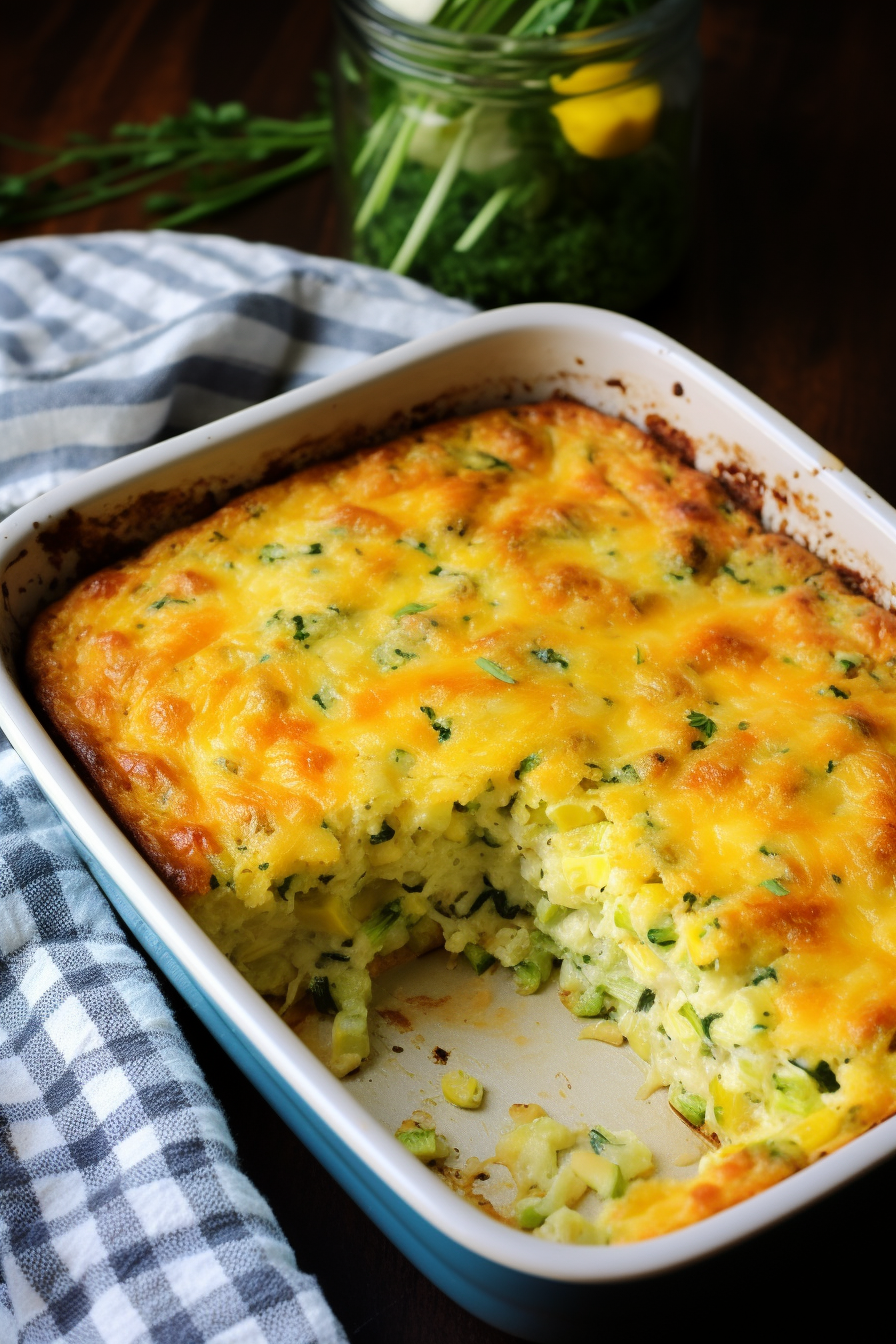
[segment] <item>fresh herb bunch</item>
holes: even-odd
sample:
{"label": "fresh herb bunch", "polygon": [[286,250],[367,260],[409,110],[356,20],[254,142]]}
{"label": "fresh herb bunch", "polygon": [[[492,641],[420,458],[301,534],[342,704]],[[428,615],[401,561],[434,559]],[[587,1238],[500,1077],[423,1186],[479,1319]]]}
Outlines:
{"label": "fresh herb bunch", "polygon": [[[634,311],[669,280],[676,269],[686,238],[687,216],[678,178],[663,159],[647,159],[634,164],[608,163],[598,200],[571,193],[561,196],[549,210],[523,220],[507,212],[489,229],[487,245],[461,254],[453,246],[466,227],[492,197],[490,184],[468,174],[446,201],[417,256],[413,273],[443,293],[458,295],[482,307],[543,300],[579,303],[586,296],[598,296],[603,306],[622,311]],[[432,173],[410,164],[398,181],[387,210],[375,217],[360,242],[357,257],[373,265],[388,266],[406,237],[432,182]]]}
{"label": "fresh herb bunch", "polygon": [[[114,128],[108,141],[73,131],[62,150],[31,144],[0,133],[0,143],[45,160],[31,171],[0,176],[0,227],[11,230],[144,191],[170,178],[177,184],[167,192],[148,195],[144,205],[159,227],[179,227],[220,211],[325,166],[331,160],[332,118],[325,106],[294,121],[251,115],[240,102],[227,102],[215,108],[194,100],[185,116],[166,115],[152,125],[122,124]],[[283,161],[259,171],[259,165],[273,158]]]}
{"label": "fresh herb bunch", "polygon": [[[562,32],[581,32],[635,15],[649,8],[656,0],[444,0],[428,22],[436,26],[455,31],[474,33],[500,33],[518,37],[552,36]],[[406,7],[402,0],[382,0],[386,7],[401,14]]]}
{"label": "fresh herb bunch", "polygon": [[[361,131],[349,144],[348,196],[354,203],[354,256],[485,306],[541,299],[594,302],[628,310],[639,307],[671,277],[683,254],[688,225],[688,164],[693,127],[693,106],[679,95],[677,107],[666,106],[661,85],[641,74],[647,38],[603,41],[601,27],[651,8],[654,0],[382,0],[380,4],[402,16],[461,34],[501,34],[520,41],[491,49],[474,43],[458,59],[435,46],[433,56],[400,74],[374,57],[365,75],[356,49],[344,48],[339,85],[345,125]],[[527,40],[569,33],[594,33],[593,53],[574,67],[562,48],[526,47]],[[518,68],[518,95],[495,83],[505,57]],[[453,60],[464,78],[452,82]]]}

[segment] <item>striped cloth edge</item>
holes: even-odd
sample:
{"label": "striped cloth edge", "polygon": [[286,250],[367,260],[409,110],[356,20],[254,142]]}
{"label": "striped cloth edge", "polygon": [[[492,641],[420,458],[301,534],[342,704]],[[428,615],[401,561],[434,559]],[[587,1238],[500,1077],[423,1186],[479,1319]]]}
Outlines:
{"label": "striped cloth edge", "polygon": [[[312,1277],[300,1271],[268,1205],[241,1172],[227,1125],[146,964],[133,948],[34,782],[11,751],[0,751],[0,1344],[344,1344],[345,1336]],[[161,231],[23,240],[0,246],[0,516],[85,470],[453,323],[473,310],[408,281],[372,269],[216,235],[182,235]]]}
{"label": "striped cloth edge", "polygon": [[439,296],[412,281],[358,265],[229,238],[157,231],[27,240],[0,245],[0,517],[86,469],[313,380],[458,320],[472,311],[469,305]]}

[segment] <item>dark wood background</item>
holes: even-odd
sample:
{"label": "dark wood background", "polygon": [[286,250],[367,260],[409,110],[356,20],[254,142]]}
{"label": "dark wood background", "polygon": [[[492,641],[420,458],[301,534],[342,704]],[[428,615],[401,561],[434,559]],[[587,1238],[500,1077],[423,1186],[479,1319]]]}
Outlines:
{"label": "dark wood background", "polygon": [[[896,296],[892,211],[886,204],[896,126],[892,67],[896,12],[879,0],[706,0],[702,39],[706,62],[705,116],[695,240],[681,277],[641,315],[733,375],[847,462],[890,500],[896,503],[896,457],[892,444],[891,330]],[[10,133],[52,144],[74,129],[103,133],[119,120],[144,121],[184,109],[191,95],[213,103],[240,98],[255,112],[293,116],[312,104],[311,74],[328,59],[329,6],[315,0],[43,0],[0,10],[0,126]],[[890,1294],[891,1211],[896,1201],[896,1161],[784,1225],[712,1261],[651,1282],[605,1289],[595,1316],[596,1332],[726,1334],[733,1328],[780,1332],[825,1327],[845,1295],[854,1307],[886,1309]],[[249,1086],[188,1011],[178,1004],[178,1016],[232,1124],[245,1169],[270,1201],[303,1267],[316,1274],[354,1344],[494,1344],[508,1337],[476,1321],[425,1281],[358,1210]],[[326,253],[334,250],[336,234],[331,184],[325,174],[203,224],[204,229]],[[45,232],[76,232],[142,226],[140,208],[127,200],[42,226]]]}

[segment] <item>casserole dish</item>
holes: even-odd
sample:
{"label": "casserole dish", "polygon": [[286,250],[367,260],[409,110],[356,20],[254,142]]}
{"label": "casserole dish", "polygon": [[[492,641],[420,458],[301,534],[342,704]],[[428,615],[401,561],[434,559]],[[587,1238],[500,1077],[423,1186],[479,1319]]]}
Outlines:
{"label": "casserole dish", "polygon": [[[17,656],[22,631],[46,599],[62,594],[82,559],[84,573],[125,547],[145,543],[188,517],[199,517],[234,490],[351,445],[393,435],[411,422],[564,392],[692,444],[698,467],[715,472],[762,511],[767,526],[782,526],[827,559],[859,573],[886,606],[893,591],[885,576],[896,568],[896,515],[831,457],[769,409],[701,361],[637,322],[599,311],[548,305],[486,314],[345,373],[99,469],[18,512],[4,527],[0,565],[4,585],[2,701],[3,727],[74,834],[89,866],[137,936],[252,1081],[380,1226],[441,1288],[474,1313],[522,1338],[551,1341],[591,1316],[600,1282],[657,1272],[722,1247],[815,1198],[896,1149],[896,1123],[892,1119],[782,1184],[705,1222],[648,1243],[594,1248],[544,1244],[487,1220],[397,1146],[380,1119],[392,1127],[435,1086],[425,1064],[428,1044],[449,1045],[448,1032],[461,1029],[411,990],[433,979],[430,967],[403,968],[404,980],[386,988],[417,1003],[426,1022],[414,1022],[419,1063],[388,1073],[385,1062],[346,1087],[332,1078],[207,940],[74,774],[29,709],[18,683]],[[511,1071],[503,1088],[510,1102],[557,1092],[556,1078],[587,1070],[552,1047],[548,1009],[540,1000],[534,1018],[519,1030],[537,1042],[525,1059],[525,1077]],[[602,1046],[588,1060],[589,1109],[600,1103],[605,1123],[644,1126],[634,1098],[636,1082]],[[506,1112],[493,1106],[494,1131],[460,1136],[462,1149],[493,1143]],[[487,1065],[507,1061],[495,1012],[494,1046],[480,1050]],[[667,1162],[684,1142],[679,1124],[670,1114],[665,1141]],[[663,1129],[661,1098],[653,1099],[657,1131]],[[665,1143],[649,1136],[662,1161]]]}

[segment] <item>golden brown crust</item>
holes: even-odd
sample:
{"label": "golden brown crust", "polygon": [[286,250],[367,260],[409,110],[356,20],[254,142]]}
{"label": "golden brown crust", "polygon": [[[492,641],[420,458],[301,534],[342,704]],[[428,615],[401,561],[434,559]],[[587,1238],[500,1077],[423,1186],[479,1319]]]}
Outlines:
{"label": "golden brown crust", "polygon": [[[139,557],[94,575],[41,615],[30,633],[26,667],[42,710],[145,856],[181,898],[203,897],[220,885],[254,911],[297,874],[312,884],[334,876],[354,835],[372,872],[430,827],[445,835],[453,811],[500,784],[537,810],[589,787],[612,824],[635,884],[659,887],[680,948],[702,986],[770,1005],[749,1028],[785,1061],[824,1062],[838,1078],[837,1107],[869,1119],[896,1107],[896,1057],[887,1051],[896,1016],[896,621],[794,541],[767,533],[712,480],[635,427],[568,401],[549,402],[449,421],[249,493],[203,521],[160,539]],[[737,1111],[720,1084],[717,1115]],[[641,957],[660,957],[651,939]]]}

